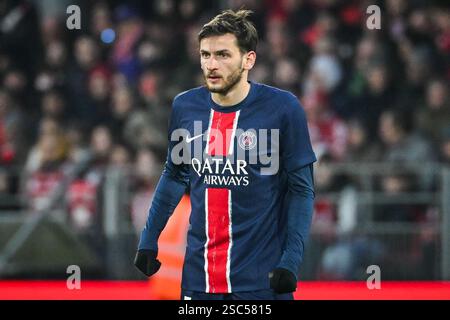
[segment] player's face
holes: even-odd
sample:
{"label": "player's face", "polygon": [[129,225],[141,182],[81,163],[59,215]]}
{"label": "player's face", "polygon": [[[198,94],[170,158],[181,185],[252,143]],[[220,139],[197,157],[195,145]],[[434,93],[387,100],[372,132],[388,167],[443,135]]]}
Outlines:
{"label": "player's face", "polygon": [[201,65],[205,79],[206,85],[209,91],[225,95],[241,81],[243,73],[246,69],[245,66],[246,54],[242,53],[237,45],[237,40],[235,36],[231,34],[227,34],[219,36],[213,36],[202,39],[200,43],[200,49]]}

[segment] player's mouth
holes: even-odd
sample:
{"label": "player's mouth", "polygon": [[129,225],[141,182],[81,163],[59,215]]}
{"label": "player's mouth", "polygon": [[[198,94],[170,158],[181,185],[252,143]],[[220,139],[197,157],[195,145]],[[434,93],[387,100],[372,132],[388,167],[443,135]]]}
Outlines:
{"label": "player's mouth", "polygon": [[215,75],[214,75],[210,75],[207,77],[209,81],[213,82],[217,82],[223,77]]}

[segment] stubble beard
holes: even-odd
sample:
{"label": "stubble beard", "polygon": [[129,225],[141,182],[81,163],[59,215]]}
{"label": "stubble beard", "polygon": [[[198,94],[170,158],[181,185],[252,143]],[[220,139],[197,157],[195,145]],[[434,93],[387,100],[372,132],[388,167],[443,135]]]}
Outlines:
{"label": "stubble beard", "polygon": [[224,85],[221,87],[217,87],[211,86],[208,84],[208,80],[205,76],[205,81],[207,89],[211,92],[213,93],[217,93],[225,96],[232,89],[241,81],[244,70],[243,68],[239,68],[231,74],[225,79],[224,80]]}

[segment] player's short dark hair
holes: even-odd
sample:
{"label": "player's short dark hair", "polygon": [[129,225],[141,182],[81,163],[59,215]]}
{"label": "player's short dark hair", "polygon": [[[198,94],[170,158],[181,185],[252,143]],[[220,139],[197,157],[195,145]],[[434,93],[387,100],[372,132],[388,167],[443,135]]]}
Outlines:
{"label": "player's short dark hair", "polygon": [[237,40],[237,44],[241,52],[255,51],[258,40],[258,33],[253,23],[248,18],[253,12],[250,10],[244,10],[243,9],[236,11],[230,10],[226,10],[216,16],[210,21],[204,25],[198,35],[199,42],[205,38],[213,36],[218,36],[230,33],[236,36]]}

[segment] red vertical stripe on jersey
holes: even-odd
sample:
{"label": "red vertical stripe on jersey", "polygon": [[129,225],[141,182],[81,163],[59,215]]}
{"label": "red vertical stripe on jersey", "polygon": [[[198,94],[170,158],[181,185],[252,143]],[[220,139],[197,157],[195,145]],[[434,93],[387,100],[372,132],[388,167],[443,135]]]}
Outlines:
{"label": "red vertical stripe on jersey", "polygon": [[[207,240],[205,248],[206,291],[212,293],[227,293],[231,291],[231,285],[229,277],[230,258],[232,242],[231,235],[231,190],[224,188],[207,188],[206,193],[205,205]],[[207,153],[211,156],[226,156],[232,152],[231,144],[234,143],[234,132],[236,128],[239,112],[225,113],[217,112],[213,110],[208,130]]]}
{"label": "red vertical stripe on jersey", "polygon": [[226,156],[228,153],[230,147],[231,139],[233,136],[233,127],[237,112],[225,113],[214,111],[213,116],[211,123],[208,145],[208,154],[212,156]]}
{"label": "red vertical stripe on jersey", "polygon": [[223,188],[208,188],[207,203],[208,212],[207,223],[208,236],[207,253],[207,262],[209,289],[209,293],[228,293],[227,267],[228,261],[228,252],[231,241],[229,232],[230,228],[229,203],[230,190]]}

